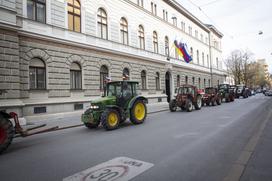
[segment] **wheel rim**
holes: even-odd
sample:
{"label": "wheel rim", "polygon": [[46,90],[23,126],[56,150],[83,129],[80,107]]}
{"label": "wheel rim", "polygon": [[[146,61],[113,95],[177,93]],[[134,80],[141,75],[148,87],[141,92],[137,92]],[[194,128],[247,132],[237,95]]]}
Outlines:
{"label": "wheel rim", "polygon": [[7,137],[7,135],[6,130],[0,127],[0,144],[3,144],[5,141]]}
{"label": "wheel rim", "polygon": [[118,117],[116,113],[112,112],[111,112],[108,117],[108,122],[111,127],[117,126],[116,125],[118,122]]}
{"label": "wheel rim", "polygon": [[140,121],[144,119],[145,115],[145,108],[144,104],[140,102],[141,103],[137,103],[137,105],[136,105],[134,110],[134,114],[136,118],[136,119]]}

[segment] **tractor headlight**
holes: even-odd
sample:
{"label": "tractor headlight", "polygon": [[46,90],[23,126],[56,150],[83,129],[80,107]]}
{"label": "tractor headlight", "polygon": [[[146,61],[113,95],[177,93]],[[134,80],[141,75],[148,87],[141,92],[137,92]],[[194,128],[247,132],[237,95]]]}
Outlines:
{"label": "tractor headlight", "polygon": [[93,109],[99,109],[99,106],[95,105],[91,105],[90,108]]}

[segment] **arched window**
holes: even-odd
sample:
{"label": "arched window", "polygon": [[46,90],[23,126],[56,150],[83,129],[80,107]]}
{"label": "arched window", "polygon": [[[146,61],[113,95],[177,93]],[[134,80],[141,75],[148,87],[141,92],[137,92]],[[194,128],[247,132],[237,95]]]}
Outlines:
{"label": "arched window", "polygon": [[194,86],[195,82],[195,77],[192,77],[192,83]]}
{"label": "arched window", "polygon": [[165,55],[168,56],[169,56],[169,39],[166,35],[165,37]]}
{"label": "arched window", "polygon": [[199,61],[199,50],[197,50],[197,64],[201,63]]}
{"label": "arched window", "polygon": [[145,40],[144,29],[142,25],[139,25],[138,33],[139,35],[138,34],[139,40],[139,48],[141,49],[145,49]]}
{"label": "arched window", "polygon": [[209,87],[211,87],[211,80],[209,78],[208,83]]}
{"label": "arched window", "polygon": [[82,89],[82,77],[81,68],[79,64],[74,62],[71,64],[70,71],[70,88],[73,89]]}
{"label": "arched window", "polygon": [[180,87],[180,75],[177,75],[177,87]]}
{"label": "arched window", "polygon": [[121,39],[121,43],[127,45],[128,45],[128,25],[127,21],[123,16],[120,21],[120,27]]}
{"label": "arched window", "polygon": [[107,81],[109,78],[108,79],[109,74],[107,66],[103,65],[102,65],[100,69],[100,90],[103,90],[105,86]]}
{"label": "arched window", "polygon": [[204,56],[204,52],[202,52],[202,65],[204,66],[205,65]]}
{"label": "arched window", "polygon": [[142,89],[145,90],[147,89],[146,76],[146,72],[144,69],[141,73],[141,81]]}
{"label": "arched window", "polygon": [[158,36],[156,31],[153,31],[153,42],[154,52],[157,53],[158,53]]}
{"label": "arched window", "polygon": [[185,84],[188,84],[188,76],[185,76]]}
{"label": "arched window", "polygon": [[124,68],[123,71],[123,80],[129,80],[130,74],[129,69],[128,68]]}
{"label": "arched window", "polygon": [[193,60],[193,48],[191,46],[190,50],[190,54]]}
{"label": "arched window", "polygon": [[68,0],[68,29],[72,31],[81,32],[81,8],[80,1],[78,0]]}
{"label": "arched window", "polygon": [[29,79],[30,89],[46,89],[46,68],[45,64],[41,59],[37,58],[34,58],[30,61],[29,66]]}
{"label": "arched window", "polygon": [[159,72],[156,72],[155,82],[156,84],[156,90],[160,90],[160,76]]}
{"label": "arched window", "polygon": [[137,0],[137,4],[142,7],[144,6],[143,0]]}
{"label": "arched window", "polygon": [[27,18],[31,19],[35,21],[42,22],[40,23],[45,23],[46,21],[46,0],[27,0]]}
{"label": "arched window", "polygon": [[201,86],[201,78],[199,78],[198,81],[198,87],[200,90]]}
{"label": "arched window", "polygon": [[108,39],[108,30],[107,19],[107,15],[104,9],[100,8],[99,7],[97,17],[98,21],[97,19],[98,27],[98,35],[99,37],[104,39]]}

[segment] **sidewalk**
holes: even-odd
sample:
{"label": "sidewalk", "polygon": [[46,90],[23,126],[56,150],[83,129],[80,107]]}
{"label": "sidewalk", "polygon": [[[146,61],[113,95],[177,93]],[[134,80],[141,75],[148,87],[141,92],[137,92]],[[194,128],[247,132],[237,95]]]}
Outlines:
{"label": "sidewalk", "polygon": [[[67,127],[71,127],[79,125],[83,124],[82,123],[80,119],[81,118],[81,114],[85,111],[84,110],[80,110],[80,111],[69,112],[53,114],[42,115],[28,116],[25,117],[27,124],[27,125],[38,124],[47,124],[47,127],[52,127],[57,126],[60,128]],[[168,103],[155,103],[153,104],[147,104],[147,110],[148,114],[154,113],[162,111],[169,110],[169,108]]]}

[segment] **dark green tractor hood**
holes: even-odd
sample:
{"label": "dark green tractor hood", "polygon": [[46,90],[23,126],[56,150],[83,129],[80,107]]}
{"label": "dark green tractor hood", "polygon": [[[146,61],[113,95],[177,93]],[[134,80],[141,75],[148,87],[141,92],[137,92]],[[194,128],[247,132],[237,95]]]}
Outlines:
{"label": "dark green tractor hood", "polygon": [[108,97],[103,97],[96,99],[92,101],[91,100],[91,105],[105,106],[108,105],[116,105],[116,97],[114,96],[106,96]]}

